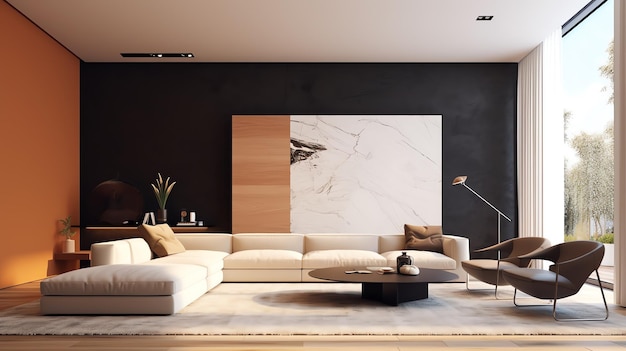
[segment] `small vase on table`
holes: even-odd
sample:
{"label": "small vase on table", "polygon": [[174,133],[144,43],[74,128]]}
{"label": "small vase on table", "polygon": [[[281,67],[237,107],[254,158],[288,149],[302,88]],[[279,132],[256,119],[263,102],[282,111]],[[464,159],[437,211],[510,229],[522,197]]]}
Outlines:
{"label": "small vase on table", "polygon": [[407,253],[403,251],[401,255],[397,257],[397,273],[400,273],[400,267],[404,265],[412,265],[413,263],[413,257],[408,255],[407,254]]}

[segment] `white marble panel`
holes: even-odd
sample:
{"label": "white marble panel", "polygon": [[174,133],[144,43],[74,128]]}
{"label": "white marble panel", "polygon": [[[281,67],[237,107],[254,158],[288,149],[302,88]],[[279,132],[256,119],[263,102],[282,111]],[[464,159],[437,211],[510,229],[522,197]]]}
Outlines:
{"label": "white marble panel", "polygon": [[295,116],[291,117],[292,158],[291,171],[291,231],[299,233],[322,232],[367,233],[402,233],[404,224],[442,225],[442,117],[427,115],[408,116],[392,115],[375,116],[371,115]]}

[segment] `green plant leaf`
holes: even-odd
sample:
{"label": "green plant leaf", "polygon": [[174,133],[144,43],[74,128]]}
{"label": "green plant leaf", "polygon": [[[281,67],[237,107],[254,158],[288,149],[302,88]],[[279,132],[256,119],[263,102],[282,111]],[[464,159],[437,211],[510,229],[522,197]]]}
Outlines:
{"label": "green plant leaf", "polygon": [[167,177],[165,182],[163,182],[163,177],[159,172],[156,180],[156,184],[151,184],[152,187],[159,206],[161,209],[165,209],[165,205],[174,185],[177,182],[172,182],[170,185],[170,177]]}
{"label": "green plant leaf", "polygon": [[76,233],[72,231],[71,224],[71,216],[69,216],[64,219],[59,219],[59,223],[60,221],[63,225],[63,227],[59,232],[60,234],[65,235],[67,239],[68,239],[72,238],[75,234]]}

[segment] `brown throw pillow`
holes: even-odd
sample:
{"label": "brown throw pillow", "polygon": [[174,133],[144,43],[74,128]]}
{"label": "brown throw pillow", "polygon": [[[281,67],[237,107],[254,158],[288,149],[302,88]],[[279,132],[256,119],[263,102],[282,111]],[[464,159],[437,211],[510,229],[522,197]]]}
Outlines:
{"label": "brown throw pillow", "polygon": [[404,226],[405,234],[405,249],[419,250],[443,253],[443,234],[441,226],[421,226],[405,224]]}
{"label": "brown throw pillow", "polygon": [[184,252],[185,249],[181,242],[176,238],[173,231],[167,224],[151,225],[142,224],[138,229],[140,234],[148,244],[156,256],[162,257],[177,253]]}

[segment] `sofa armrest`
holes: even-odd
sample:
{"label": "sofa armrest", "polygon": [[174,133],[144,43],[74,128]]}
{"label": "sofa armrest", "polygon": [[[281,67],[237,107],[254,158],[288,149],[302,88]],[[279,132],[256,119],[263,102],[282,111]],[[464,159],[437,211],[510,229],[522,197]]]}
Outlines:
{"label": "sofa armrest", "polygon": [[107,242],[95,243],[91,245],[91,266],[118,264],[132,264],[150,261],[152,257],[152,253],[146,241],[141,238],[133,238],[131,239],[116,240]]}
{"label": "sofa armrest", "polygon": [[457,267],[460,267],[462,261],[470,259],[469,239],[464,237],[454,235],[444,234],[443,250],[443,254],[454,259],[457,263]]}

